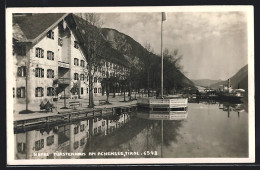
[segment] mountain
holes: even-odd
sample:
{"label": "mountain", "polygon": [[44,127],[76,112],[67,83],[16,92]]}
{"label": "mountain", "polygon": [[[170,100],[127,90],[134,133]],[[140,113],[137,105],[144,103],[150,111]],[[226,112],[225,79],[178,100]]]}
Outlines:
{"label": "mountain", "polygon": [[[128,57],[133,60],[136,58],[137,58],[141,61],[145,61],[146,59],[145,60],[144,56],[148,55],[149,52],[139,43],[129,36],[118,31],[114,29],[108,28],[102,28],[101,31],[105,39],[111,44],[112,48],[116,49],[127,57]],[[171,68],[176,70],[176,72],[180,78],[182,83],[184,87],[194,87],[194,83],[189,79],[181,72],[175,68]],[[153,58],[159,61],[160,63],[160,59],[161,57],[155,54],[150,54],[151,56],[151,58]],[[158,81],[160,78],[161,77],[158,77]]]}
{"label": "mountain", "polygon": [[[232,86],[232,88],[236,89],[239,88],[245,89],[247,92],[248,88],[248,65],[246,65],[240,69],[235,75],[230,78],[230,82]],[[216,89],[220,88],[220,85],[227,84],[227,79],[226,81],[222,81],[214,84],[212,85],[211,86],[211,87]]]}
{"label": "mountain", "polygon": [[191,80],[194,84],[205,87],[208,87],[219,82],[222,82],[224,80],[218,80],[204,79],[199,79],[195,80]]}

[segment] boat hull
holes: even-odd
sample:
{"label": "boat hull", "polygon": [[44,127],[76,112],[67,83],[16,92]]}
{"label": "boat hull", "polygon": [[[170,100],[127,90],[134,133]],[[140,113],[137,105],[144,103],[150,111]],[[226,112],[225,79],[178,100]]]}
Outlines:
{"label": "boat hull", "polygon": [[183,98],[167,99],[151,99],[148,98],[144,99],[138,99],[137,104],[139,110],[143,110],[158,111],[177,111],[175,112],[182,111],[187,111],[187,106],[188,100],[187,98]]}

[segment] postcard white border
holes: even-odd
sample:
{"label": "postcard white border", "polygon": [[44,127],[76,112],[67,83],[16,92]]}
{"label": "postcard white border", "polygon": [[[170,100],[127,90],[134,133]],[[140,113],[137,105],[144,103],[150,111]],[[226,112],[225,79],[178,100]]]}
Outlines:
{"label": "postcard white border", "polygon": [[[237,5],[227,6],[223,5],[221,6],[171,6],[149,7],[69,7],[48,7],[12,8],[7,8],[6,11],[6,70],[6,78],[7,110],[7,162],[8,165],[36,165],[81,164],[158,164],[192,163],[255,163],[255,106],[254,65],[254,10],[253,6],[246,5],[244,6]],[[13,108],[12,85],[14,81],[12,70],[13,61],[12,56],[12,13],[70,13],[91,12],[95,13],[140,12],[229,12],[231,11],[243,11],[247,13],[248,31],[248,79],[248,87],[249,91],[248,95],[249,107],[248,113],[249,117],[248,121],[249,129],[249,158],[150,158],[128,159],[86,159],[81,159],[77,160],[67,159],[41,160],[14,160],[14,151],[13,118]]]}

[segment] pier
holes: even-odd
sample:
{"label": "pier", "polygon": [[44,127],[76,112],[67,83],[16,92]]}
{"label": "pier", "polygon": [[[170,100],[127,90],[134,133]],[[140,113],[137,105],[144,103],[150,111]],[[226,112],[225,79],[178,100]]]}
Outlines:
{"label": "pier", "polygon": [[115,115],[119,115],[122,113],[130,113],[137,110],[137,105],[135,104],[132,104],[123,106],[118,106],[107,108],[99,108],[90,110],[88,109],[76,110],[72,111],[64,112],[60,114],[51,114],[53,115],[48,114],[44,116],[40,117],[26,119],[16,120],[14,122],[14,131],[24,130],[28,128],[35,128],[35,127],[39,128],[43,126],[62,123],[69,122],[71,122],[86,119],[92,119],[98,117],[103,117]]}

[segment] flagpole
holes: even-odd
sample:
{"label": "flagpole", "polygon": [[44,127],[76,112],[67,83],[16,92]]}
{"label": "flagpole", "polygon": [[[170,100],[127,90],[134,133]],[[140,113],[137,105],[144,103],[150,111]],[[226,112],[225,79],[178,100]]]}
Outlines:
{"label": "flagpole", "polygon": [[163,17],[163,12],[162,14],[161,29],[161,97],[163,100],[163,22],[164,18]]}

